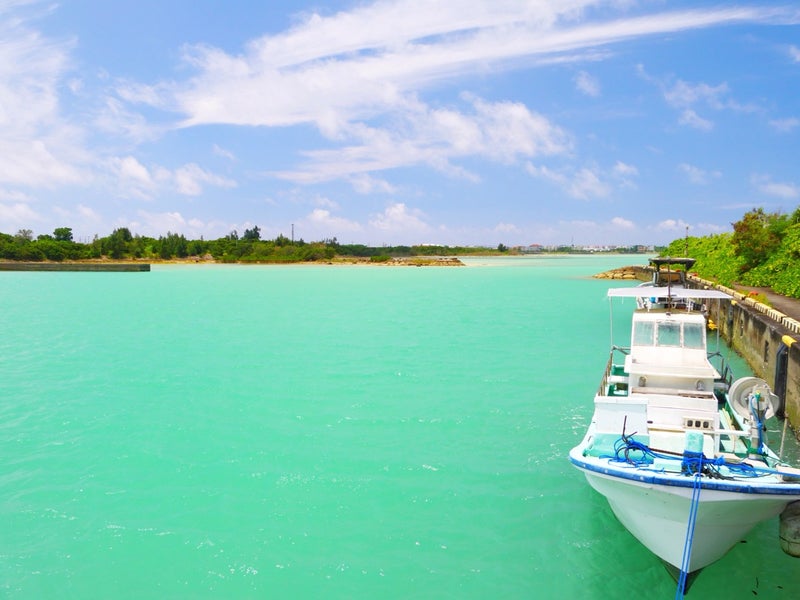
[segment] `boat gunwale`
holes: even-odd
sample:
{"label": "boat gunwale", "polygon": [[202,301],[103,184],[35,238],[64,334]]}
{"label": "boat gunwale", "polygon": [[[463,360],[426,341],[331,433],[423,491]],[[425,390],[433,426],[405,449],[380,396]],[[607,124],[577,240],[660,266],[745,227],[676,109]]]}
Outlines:
{"label": "boat gunwale", "polygon": [[[681,473],[668,473],[650,470],[621,463],[617,466],[613,465],[610,458],[593,458],[589,460],[581,459],[570,452],[569,459],[576,467],[613,478],[623,479],[643,483],[670,487],[693,488],[696,484],[695,478]],[[774,495],[779,496],[792,495],[800,497],[800,483],[774,482],[754,484],[740,480],[714,480],[703,477],[700,481],[701,489],[755,495]],[[574,451],[581,449],[585,444],[580,444]],[[766,476],[780,476],[778,472]],[[606,462],[598,464],[601,460]]]}

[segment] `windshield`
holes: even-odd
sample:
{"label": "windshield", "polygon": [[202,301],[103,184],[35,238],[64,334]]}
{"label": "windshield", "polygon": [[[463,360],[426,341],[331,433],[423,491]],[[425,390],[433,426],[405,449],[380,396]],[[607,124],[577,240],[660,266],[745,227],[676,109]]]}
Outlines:
{"label": "windshield", "polygon": [[681,345],[680,336],[680,323],[663,321],[658,323],[657,334],[657,346],[671,346],[678,347]]}
{"label": "windshield", "polygon": [[705,347],[704,326],[700,323],[686,323],[682,325],[680,322],[662,320],[664,321],[642,321],[635,323],[633,332],[632,345],[640,346],[683,347],[693,349],[701,349]]}

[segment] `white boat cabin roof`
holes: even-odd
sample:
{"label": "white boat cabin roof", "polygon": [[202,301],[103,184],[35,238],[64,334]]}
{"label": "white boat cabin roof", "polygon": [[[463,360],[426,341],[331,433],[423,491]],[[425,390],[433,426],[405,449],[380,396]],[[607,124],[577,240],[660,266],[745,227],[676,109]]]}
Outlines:
{"label": "white boat cabin roof", "polygon": [[608,291],[608,297],[630,297],[634,298],[665,297],[671,296],[677,299],[730,299],[729,295],[718,290],[708,289],[694,289],[678,287],[670,287],[636,286],[638,287],[610,288]]}

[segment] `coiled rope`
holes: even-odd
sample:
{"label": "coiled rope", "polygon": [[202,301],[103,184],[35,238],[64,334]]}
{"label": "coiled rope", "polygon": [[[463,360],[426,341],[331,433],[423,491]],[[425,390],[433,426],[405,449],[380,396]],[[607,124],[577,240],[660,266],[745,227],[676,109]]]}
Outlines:
{"label": "coiled rope", "polygon": [[[655,459],[664,459],[682,461],[682,472],[689,474],[701,473],[711,478],[722,479],[756,478],[781,473],[775,469],[756,467],[751,464],[742,462],[729,462],[724,457],[708,458],[700,452],[685,452],[681,455],[669,454],[653,450],[648,446],[634,439],[635,433],[628,435],[623,432],[620,438],[614,444],[614,454],[602,456],[613,462],[622,462],[638,467],[652,467]],[[723,467],[727,470],[724,475],[719,468]]]}

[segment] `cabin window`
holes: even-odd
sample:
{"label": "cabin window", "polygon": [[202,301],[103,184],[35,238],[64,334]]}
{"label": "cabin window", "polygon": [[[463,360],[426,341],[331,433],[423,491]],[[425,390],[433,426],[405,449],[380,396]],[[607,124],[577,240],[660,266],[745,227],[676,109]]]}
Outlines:
{"label": "cabin window", "polygon": [[640,322],[635,324],[633,340],[633,345],[652,346],[654,342],[654,323],[650,322]]}
{"label": "cabin window", "polygon": [[680,347],[681,343],[680,334],[680,323],[664,321],[659,323],[657,331],[657,346],[669,346]]}
{"label": "cabin window", "polygon": [[704,348],[704,330],[702,324],[696,324],[688,323],[684,325],[684,347],[688,348],[699,349]]}

